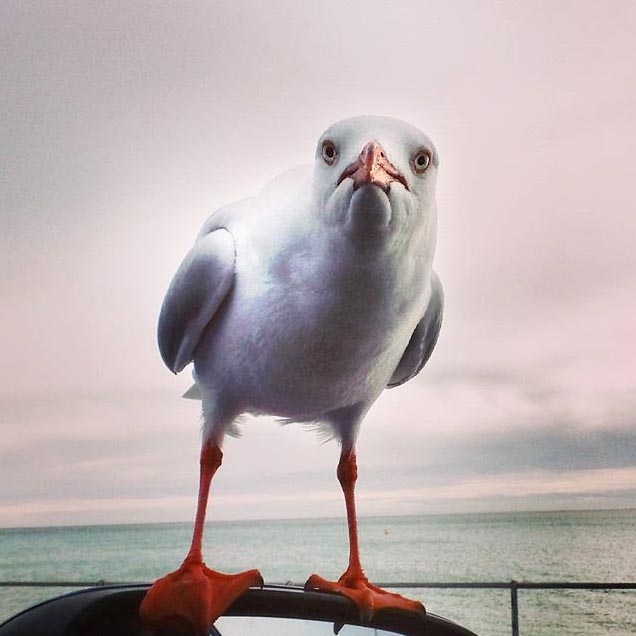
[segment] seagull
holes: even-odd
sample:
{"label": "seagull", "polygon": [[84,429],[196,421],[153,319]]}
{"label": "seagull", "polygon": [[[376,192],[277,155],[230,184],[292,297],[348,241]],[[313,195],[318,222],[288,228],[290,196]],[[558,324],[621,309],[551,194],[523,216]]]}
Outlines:
{"label": "seagull", "polygon": [[202,399],[203,427],[198,501],[191,548],[180,568],[153,583],[139,610],[147,626],[174,629],[187,634],[207,634],[214,621],[250,586],[264,585],[258,569],[234,574],[221,573],[208,568],[202,560],[202,540],[211,481],[222,462],[224,436],[236,434],[239,418],[245,414],[266,414],[318,428],[342,446],[336,474],[344,494],[350,547],[348,567],[337,582],[312,574],[304,589],[341,593],[357,605],[363,620],[384,609],[424,613],[423,604],[383,590],[369,582],[360,562],[354,489],[357,477],[356,441],[362,419],[384,389],[401,385],[419,373],[434,350],[442,320],[444,291],[432,267],[436,241],[435,183],[439,164],[437,151],[428,137],[410,124],[389,117],[363,116],[343,120],[330,126],[318,140],[314,164],[294,169],[274,179],[258,195],[217,210],[209,217],[171,282],[160,312],[158,331],[159,352],[168,368],[177,374],[193,361],[195,386],[185,395]]}

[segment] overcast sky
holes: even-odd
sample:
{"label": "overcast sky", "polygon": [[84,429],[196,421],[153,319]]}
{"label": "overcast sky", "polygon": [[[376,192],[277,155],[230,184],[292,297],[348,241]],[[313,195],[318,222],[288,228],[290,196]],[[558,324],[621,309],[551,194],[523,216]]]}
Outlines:
{"label": "overcast sky", "polygon": [[[439,344],[428,366],[413,382],[383,394],[364,421],[359,441],[359,509],[362,514],[636,506],[636,160],[636,4],[632,2],[242,2],[19,2],[0,3],[0,189],[0,333],[2,358],[0,390],[0,526],[190,520],[194,512],[199,450],[199,403],[179,398],[191,382],[187,371],[175,378],[162,364],[156,346],[156,318],[168,282],[210,211],[254,193],[280,171],[312,160],[316,139],[332,122],[355,114],[386,114],[410,121],[434,139],[441,157],[438,188],[439,234],[436,266],[446,290],[446,315]],[[224,465],[215,482],[211,518],[265,518],[345,514],[334,472],[339,450],[300,428],[258,419],[245,425],[243,438],[226,443]]]}

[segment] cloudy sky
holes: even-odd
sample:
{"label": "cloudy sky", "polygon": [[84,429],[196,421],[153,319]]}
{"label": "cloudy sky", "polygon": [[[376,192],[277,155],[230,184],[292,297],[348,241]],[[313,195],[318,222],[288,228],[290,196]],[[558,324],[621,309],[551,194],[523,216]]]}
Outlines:
{"label": "cloudy sky", "polygon": [[[409,121],[428,133],[440,151],[438,270],[446,290],[446,320],[434,358],[416,380],[382,395],[364,422],[359,442],[359,509],[364,514],[636,506],[636,167],[636,55],[633,40],[636,6],[633,2],[292,2],[15,2],[0,4],[0,192],[0,331],[2,358],[0,390],[0,526],[177,520],[192,518],[196,491],[199,438],[198,402],[179,399],[191,380],[187,372],[175,377],[162,364],[155,344],[156,317],[167,283],[209,212],[224,204],[254,193],[280,171],[312,159],[316,138],[333,121],[359,113],[387,114]],[[300,428],[261,419],[248,422],[241,439],[227,441],[224,466],[215,482],[212,519],[342,515],[343,506],[334,473],[339,449]]]}

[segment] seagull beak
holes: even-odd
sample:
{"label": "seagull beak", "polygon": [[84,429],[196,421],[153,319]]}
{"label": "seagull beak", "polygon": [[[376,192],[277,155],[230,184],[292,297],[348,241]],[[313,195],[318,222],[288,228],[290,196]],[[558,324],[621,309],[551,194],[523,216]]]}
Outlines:
{"label": "seagull beak", "polygon": [[378,142],[372,140],[364,146],[357,160],[345,169],[338,180],[338,185],[345,179],[351,177],[353,181],[353,191],[357,190],[363,184],[373,184],[388,192],[391,181],[396,181],[402,184],[408,190],[408,186],[405,178],[388,159],[384,150]]}

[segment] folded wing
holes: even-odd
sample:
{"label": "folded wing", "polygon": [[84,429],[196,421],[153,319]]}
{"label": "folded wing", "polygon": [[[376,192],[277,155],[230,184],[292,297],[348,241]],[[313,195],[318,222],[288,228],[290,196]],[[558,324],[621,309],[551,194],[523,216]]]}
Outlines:
{"label": "folded wing", "polygon": [[161,355],[166,365],[175,373],[181,371],[193,358],[194,352],[204,330],[213,319],[217,311],[226,297],[233,283],[235,260],[235,246],[233,236],[225,229],[221,228],[201,236],[183,260],[170,285],[161,309],[158,325],[158,341]]}
{"label": "folded wing", "polygon": [[444,300],[442,284],[437,274],[433,271],[431,283],[432,287],[428,305],[422,318],[416,327],[398,365],[393,373],[387,386],[391,388],[403,384],[418,374],[425,365],[432,353],[438,338],[442,321]]}

